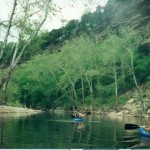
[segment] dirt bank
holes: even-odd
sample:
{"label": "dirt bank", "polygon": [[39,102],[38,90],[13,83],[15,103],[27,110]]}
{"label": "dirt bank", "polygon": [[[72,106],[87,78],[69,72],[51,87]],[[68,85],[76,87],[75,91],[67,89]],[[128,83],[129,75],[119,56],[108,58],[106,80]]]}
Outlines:
{"label": "dirt bank", "polygon": [[25,114],[35,114],[43,112],[40,110],[35,110],[26,108],[14,107],[1,105],[0,108],[0,114],[9,113]]}

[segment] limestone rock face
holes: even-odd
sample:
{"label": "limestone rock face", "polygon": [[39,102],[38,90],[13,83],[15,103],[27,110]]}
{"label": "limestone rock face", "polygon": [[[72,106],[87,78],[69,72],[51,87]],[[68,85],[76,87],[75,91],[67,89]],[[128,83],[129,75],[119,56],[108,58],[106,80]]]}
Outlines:
{"label": "limestone rock face", "polygon": [[135,101],[136,100],[132,98],[126,103],[129,104],[133,104]]}
{"label": "limestone rock face", "polygon": [[147,114],[150,114],[150,109],[148,109],[147,112]]}

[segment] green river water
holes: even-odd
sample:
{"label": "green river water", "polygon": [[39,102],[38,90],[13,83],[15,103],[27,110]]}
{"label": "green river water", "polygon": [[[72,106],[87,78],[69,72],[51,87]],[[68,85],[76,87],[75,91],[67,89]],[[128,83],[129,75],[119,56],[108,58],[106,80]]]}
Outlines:
{"label": "green river water", "polygon": [[143,137],[139,136],[138,130],[124,130],[124,123],[132,123],[140,125],[146,125],[150,124],[150,118],[143,119],[139,118],[131,118],[127,117],[123,118],[111,118],[104,116],[94,116],[90,115],[86,117],[83,123],[74,122],[72,118],[66,113],[45,113],[41,114],[28,116],[6,115],[0,115],[0,149],[15,149],[13,148],[21,149],[25,148],[26,149],[59,149],[102,149],[102,148],[106,149],[110,148],[111,149],[141,148],[150,148],[150,139]]}

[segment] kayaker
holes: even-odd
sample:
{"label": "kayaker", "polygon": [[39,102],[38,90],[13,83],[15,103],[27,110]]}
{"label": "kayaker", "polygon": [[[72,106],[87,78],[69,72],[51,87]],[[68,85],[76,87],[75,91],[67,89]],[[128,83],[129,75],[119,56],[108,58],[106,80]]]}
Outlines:
{"label": "kayaker", "polygon": [[85,111],[84,113],[80,113],[79,111],[74,111],[71,117],[74,118],[84,118],[86,115]]}
{"label": "kayaker", "polygon": [[79,112],[77,112],[79,117],[84,118],[86,115],[86,113],[83,113],[83,114]]}
{"label": "kayaker", "polygon": [[150,132],[150,127],[148,126],[143,126],[146,131]]}

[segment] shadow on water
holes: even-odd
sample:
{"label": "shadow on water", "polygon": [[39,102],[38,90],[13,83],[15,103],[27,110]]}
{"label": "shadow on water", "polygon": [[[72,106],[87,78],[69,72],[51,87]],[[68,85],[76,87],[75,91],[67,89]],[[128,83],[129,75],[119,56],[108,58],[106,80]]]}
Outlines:
{"label": "shadow on water", "polygon": [[118,147],[121,146],[124,148],[129,148],[136,147],[136,145],[138,145],[140,141],[138,133],[137,129],[136,131],[128,132],[126,132],[122,137],[121,135],[117,137],[121,140],[117,140],[119,141]]}
{"label": "shadow on water", "polygon": [[139,148],[150,148],[150,137],[141,136],[138,131],[139,130],[131,130],[133,131],[129,131],[125,132],[125,135],[121,137],[120,135],[120,140],[119,142],[120,146],[118,145],[119,148],[121,146],[124,148],[132,148],[130,149],[136,148],[134,149]]}

